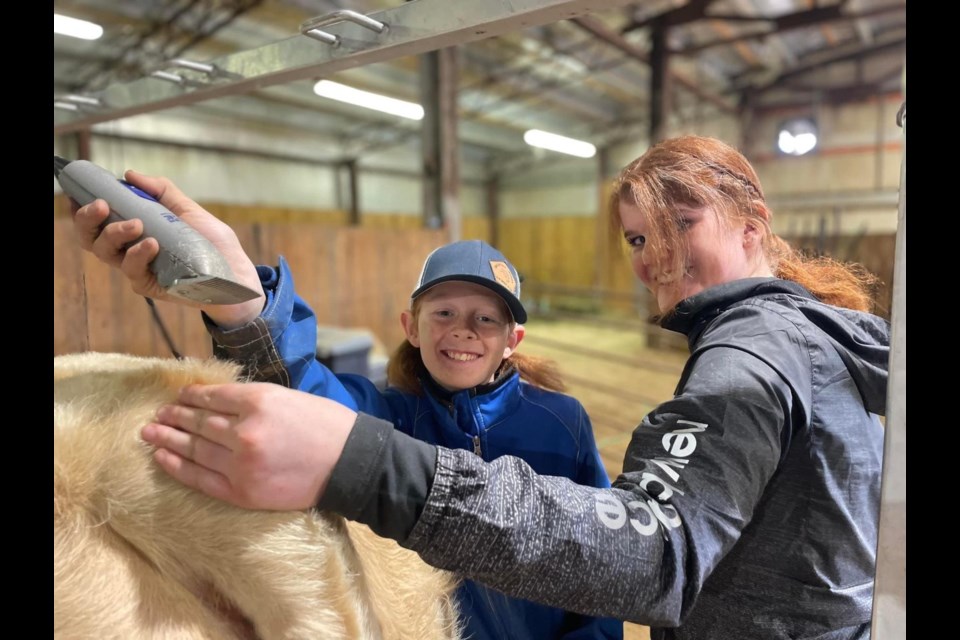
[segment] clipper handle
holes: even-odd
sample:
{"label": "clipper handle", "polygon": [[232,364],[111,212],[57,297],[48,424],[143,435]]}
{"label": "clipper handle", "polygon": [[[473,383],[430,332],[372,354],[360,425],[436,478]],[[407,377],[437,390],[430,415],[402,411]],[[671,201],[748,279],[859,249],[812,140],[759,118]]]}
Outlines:
{"label": "clipper handle", "polygon": [[84,160],[76,160],[60,166],[55,155],[55,170],[60,167],[57,178],[65,192],[83,207],[98,198],[105,200],[111,209],[106,223],[140,218],[145,232],[137,241],[147,237],[154,237],[159,243],[159,254],[150,266],[159,283],[169,295],[204,304],[235,304],[256,298],[260,293],[237,283],[229,265],[212,243],[149,195],[132,184],[116,178],[110,172],[91,162]]}

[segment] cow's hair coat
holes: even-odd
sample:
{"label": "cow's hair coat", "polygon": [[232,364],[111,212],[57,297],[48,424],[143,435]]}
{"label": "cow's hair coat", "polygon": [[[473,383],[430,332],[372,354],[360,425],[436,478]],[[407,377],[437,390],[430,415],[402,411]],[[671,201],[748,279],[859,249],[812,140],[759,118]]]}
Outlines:
{"label": "cow's hair coat", "polygon": [[227,362],[146,358],[117,354],[88,353],[54,357],[54,637],[69,640],[114,638],[135,639],[252,639],[267,640],[448,639],[458,637],[454,599],[455,579],[429,567],[414,554],[374,534],[367,528],[328,513],[245,511],[195,492],[170,479],[151,459],[152,449],[138,434],[162,404],[173,401],[180,386],[189,383],[218,383],[238,380],[239,367]]}

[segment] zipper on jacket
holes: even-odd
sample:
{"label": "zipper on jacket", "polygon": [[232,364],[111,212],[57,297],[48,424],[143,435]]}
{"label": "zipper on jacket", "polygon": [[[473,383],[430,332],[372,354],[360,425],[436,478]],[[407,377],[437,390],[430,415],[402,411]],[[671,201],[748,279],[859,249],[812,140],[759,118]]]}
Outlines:
{"label": "zipper on jacket", "polygon": [[473,452],[478,456],[482,457],[482,452],[479,435],[475,435],[472,437],[473,443]]}

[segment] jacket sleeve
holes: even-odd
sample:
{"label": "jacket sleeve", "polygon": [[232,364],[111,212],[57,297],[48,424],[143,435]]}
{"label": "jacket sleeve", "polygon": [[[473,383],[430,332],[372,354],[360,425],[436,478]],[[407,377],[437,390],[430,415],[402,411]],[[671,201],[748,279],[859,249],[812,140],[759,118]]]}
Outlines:
{"label": "jacket sleeve", "polygon": [[[578,402],[580,434],[578,472],[575,481],[579,484],[601,488],[610,488],[610,480],[597,447],[591,421],[583,406]],[[564,620],[565,631],[560,637],[564,640],[621,640],[623,636],[623,622],[613,618],[603,618],[572,613],[567,613]]]}
{"label": "jacket sleeve", "polygon": [[281,255],[277,269],[264,266],[257,267],[267,299],[265,307],[260,316],[246,325],[230,330],[221,329],[204,315],[204,321],[213,340],[215,357],[239,362],[251,380],[270,382],[335,400],[352,409],[362,411],[381,418],[393,419],[390,408],[372,382],[359,376],[337,376],[316,359],[317,325],[316,316],[308,304],[296,294],[292,274],[285,260]]}
{"label": "jacket sleeve", "polygon": [[595,487],[605,488],[611,485],[610,480],[596,443],[591,421],[583,406],[578,402],[580,434],[579,447],[578,470],[575,480],[577,483]]}
{"label": "jacket sleeve", "polygon": [[[588,615],[620,618],[653,626],[677,626],[693,604],[706,578],[735,542],[748,522],[781,457],[781,430],[788,429],[795,400],[790,385],[775,370],[744,350],[725,347],[706,350],[694,363],[682,392],[647,416],[635,432],[625,457],[625,471],[611,489],[601,489],[578,485],[566,478],[538,476],[521,460],[507,455],[487,463],[466,451],[436,448],[436,466],[419,480],[410,475],[424,472],[423,461],[430,456],[399,433],[383,434],[374,463],[363,438],[381,428],[362,415],[333,474],[322,504],[367,524],[382,535],[393,537],[436,567],[450,570],[514,596]],[[366,495],[349,494],[357,488],[343,485],[340,468],[361,461],[367,464]],[[405,482],[403,496],[389,496],[398,476]],[[419,449],[419,467],[402,463]],[[410,495],[411,486],[429,487],[429,494]]]}

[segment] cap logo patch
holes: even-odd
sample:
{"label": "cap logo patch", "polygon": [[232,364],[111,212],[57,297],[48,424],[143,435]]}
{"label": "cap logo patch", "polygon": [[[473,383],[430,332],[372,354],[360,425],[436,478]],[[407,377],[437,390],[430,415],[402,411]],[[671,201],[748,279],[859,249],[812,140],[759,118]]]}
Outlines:
{"label": "cap logo patch", "polygon": [[496,281],[503,286],[512,292],[516,293],[516,281],[508,265],[502,261],[490,261],[490,265]]}

